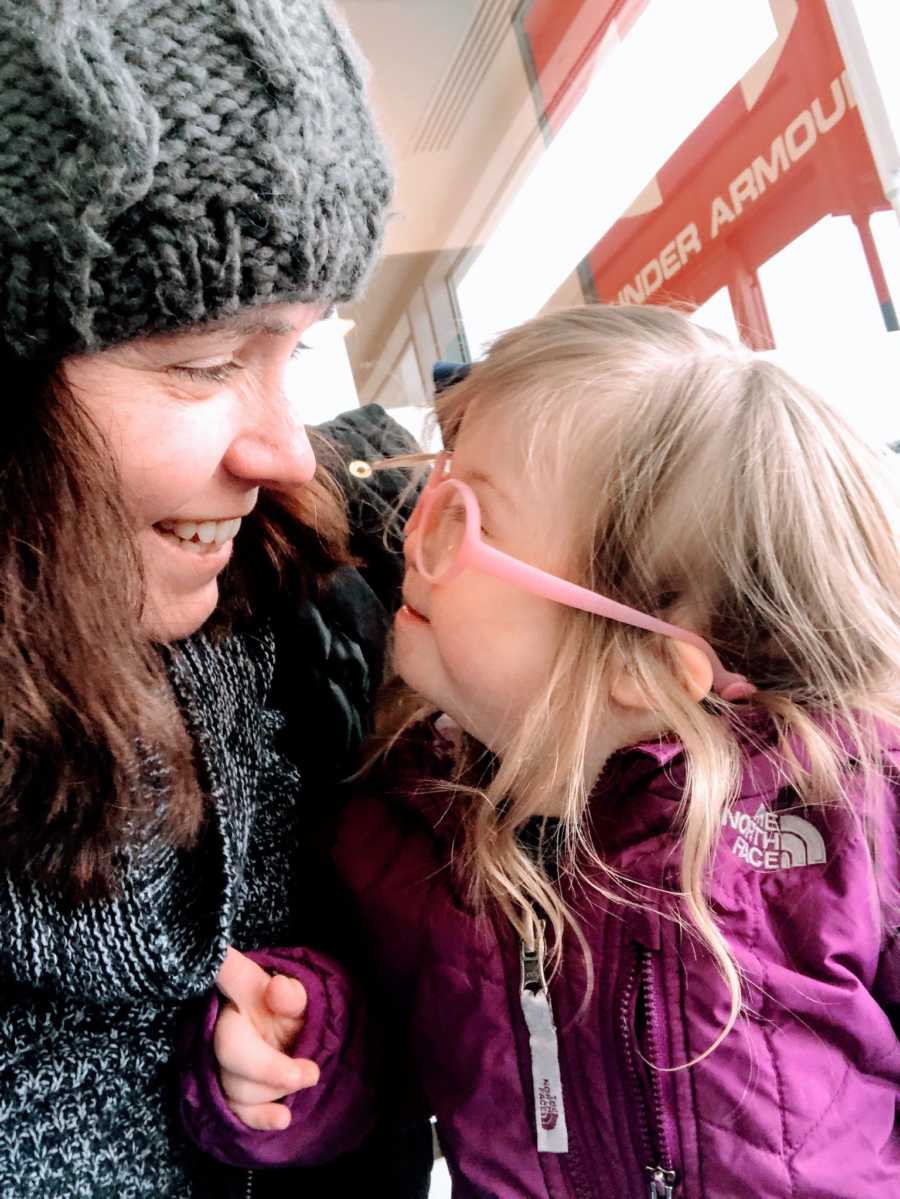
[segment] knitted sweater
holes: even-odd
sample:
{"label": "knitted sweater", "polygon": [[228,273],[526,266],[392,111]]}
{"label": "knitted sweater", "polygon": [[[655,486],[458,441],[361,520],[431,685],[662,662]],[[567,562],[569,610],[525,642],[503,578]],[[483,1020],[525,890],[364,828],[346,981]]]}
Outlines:
{"label": "knitted sweater", "polygon": [[[198,844],[189,851],[173,849],[147,831],[122,854],[121,885],[116,898],[68,909],[47,892],[0,878],[0,1195],[5,1199],[172,1199],[199,1194],[199,1178],[209,1171],[194,1159],[174,1123],[170,1081],[179,1025],[187,1004],[210,989],[229,942],[245,949],[265,944],[305,942],[335,950],[328,938],[329,897],[307,846],[313,821],[332,802],[326,776],[345,772],[360,737],[378,673],[386,618],[382,605],[357,571],[346,567],[324,598],[254,632],[236,632],[212,642],[201,633],[179,645],[170,658],[170,679],[195,742],[200,776],[209,797],[208,816]],[[394,449],[385,415],[377,410],[355,415],[337,431],[356,440],[354,451]],[[303,1195],[335,1194],[326,1174]],[[148,763],[149,785],[164,786]]]}

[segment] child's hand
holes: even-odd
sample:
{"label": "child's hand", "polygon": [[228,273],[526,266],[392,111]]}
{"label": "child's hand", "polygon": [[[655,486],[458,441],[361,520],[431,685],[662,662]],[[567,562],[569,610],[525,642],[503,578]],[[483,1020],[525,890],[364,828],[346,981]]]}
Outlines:
{"label": "child's hand", "polygon": [[271,976],[249,958],[230,947],[216,980],[216,985],[226,998],[214,1030],[213,1046],[220,1070],[221,1085],[231,1110],[249,1127],[259,1130],[283,1130],[290,1124],[290,1113],[285,1105],[274,1101],[318,1082],[319,1070],[313,1061],[292,1058],[283,1052],[294,1043],[303,1026],[307,999],[305,990],[299,981],[283,975]]}

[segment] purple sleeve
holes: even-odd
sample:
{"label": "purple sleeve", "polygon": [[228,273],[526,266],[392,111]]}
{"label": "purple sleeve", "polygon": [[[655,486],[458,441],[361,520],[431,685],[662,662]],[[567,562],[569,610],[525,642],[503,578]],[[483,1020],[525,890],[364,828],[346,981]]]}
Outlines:
{"label": "purple sleeve", "polygon": [[872,830],[877,838],[877,855],[882,904],[886,933],[880,957],[874,988],[875,996],[890,1018],[896,1033],[900,1038],[900,924],[897,913],[897,897],[900,893],[900,749],[892,748],[887,754],[886,784],[883,807]]}
{"label": "purple sleeve", "polygon": [[284,1099],[293,1116],[289,1128],[279,1131],[253,1131],[231,1112],[221,1089],[213,1047],[213,1033],[221,1002],[216,991],[185,1037],[181,1070],[181,1118],[188,1135],[205,1152],[227,1164],[243,1167],[321,1164],[355,1148],[374,1125],[375,1103],[373,1048],[367,1042],[364,1015],[358,993],[343,969],[325,955],[302,949],[275,949],[247,954],[264,968],[299,979],[307,991],[308,1003],[305,1023],[290,1055],[314,1060],[320,1069],[319,1083]]}

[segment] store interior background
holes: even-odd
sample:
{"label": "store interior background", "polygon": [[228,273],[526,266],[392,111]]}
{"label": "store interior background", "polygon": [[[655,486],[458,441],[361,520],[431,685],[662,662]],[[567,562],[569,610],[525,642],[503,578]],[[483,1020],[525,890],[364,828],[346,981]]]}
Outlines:
{"label": "store interior background", "polygon": [[[898,25],[893,45],[900,44],[900,13],[872,0],[798,0],[744,0],[738,9],[709,0],[688,0],[676,7],[659,0],[393,0],[344,0],[338,5],[368,59],[371,94],[393,156],[398,185],[383,257],[363,299],[315,332],[316,354],[303,355],[293,368],[304,418],[313,423],[357,403],[380,402],[426,442],[432,366],[437,359],[477,359],[492,334],[538,311],[580,302],[603,290],[585,283],[585,257],[627,210],[639,212],[648,181],[728,90],[741,86],[745,98],[776,78],[812,9],[828,20],[834,7],[849,7],[862,21],[867,8]],[[766,352],[827,395],[879,441],[900,440],[900,332],[889,333],[841,182],[856,165],[824,153],[797,164],[759,203],[758,226],[777,222],[804,174],[834,190],[832,209],[755,268],[775,348]],[[900,310],[900,222],[887,203],[867,218],[888,292]],[[724,286],[701,303],[696,319],[733,336],[738,332],[734,307]],[[543,71],[555,93],[542,95],[525,29],[558,24]],[[882,64],[873,65],[880,100],[900,130],[900,86]],[[654,296],[692,303],[676,276]],[[737,221],[718,238],[739,248],[743,230]],[[603,35],[589,53],[579,50],[596,29]],[[549,124],[542,107],[548,99],[558,105]],[[827,117],[834,100],[824,93],[818,99]],[[701,226],[708,196],[698,197]],[[818,47],[798,45],[807,58]],[[844,125],[859,118],[848,110]]]}

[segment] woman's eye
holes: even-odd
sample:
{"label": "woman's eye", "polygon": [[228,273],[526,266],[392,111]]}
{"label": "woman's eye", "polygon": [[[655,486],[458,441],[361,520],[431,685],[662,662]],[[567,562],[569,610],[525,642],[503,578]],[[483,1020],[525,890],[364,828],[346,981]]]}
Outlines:
{"label": "woman's eye", "polygon": [[197,366],[182,364],[174,365],[168,368],[172,372],[193,380],[221,383],[226,382],[233,374],[241,369],[240,363],[233,361],[205,366]]}
{"label": "woman's eye", "polygon": [[[212,363],[206,365],[174,364],[166,368],[170,372],[195,381],[218,383],[224,383],[235,374],[243,369],[243,364],[239,361],[232,359],[224,362]],[[302,352],[313,348],[300,341],[291,352],[291,357],[299,357]]]}

